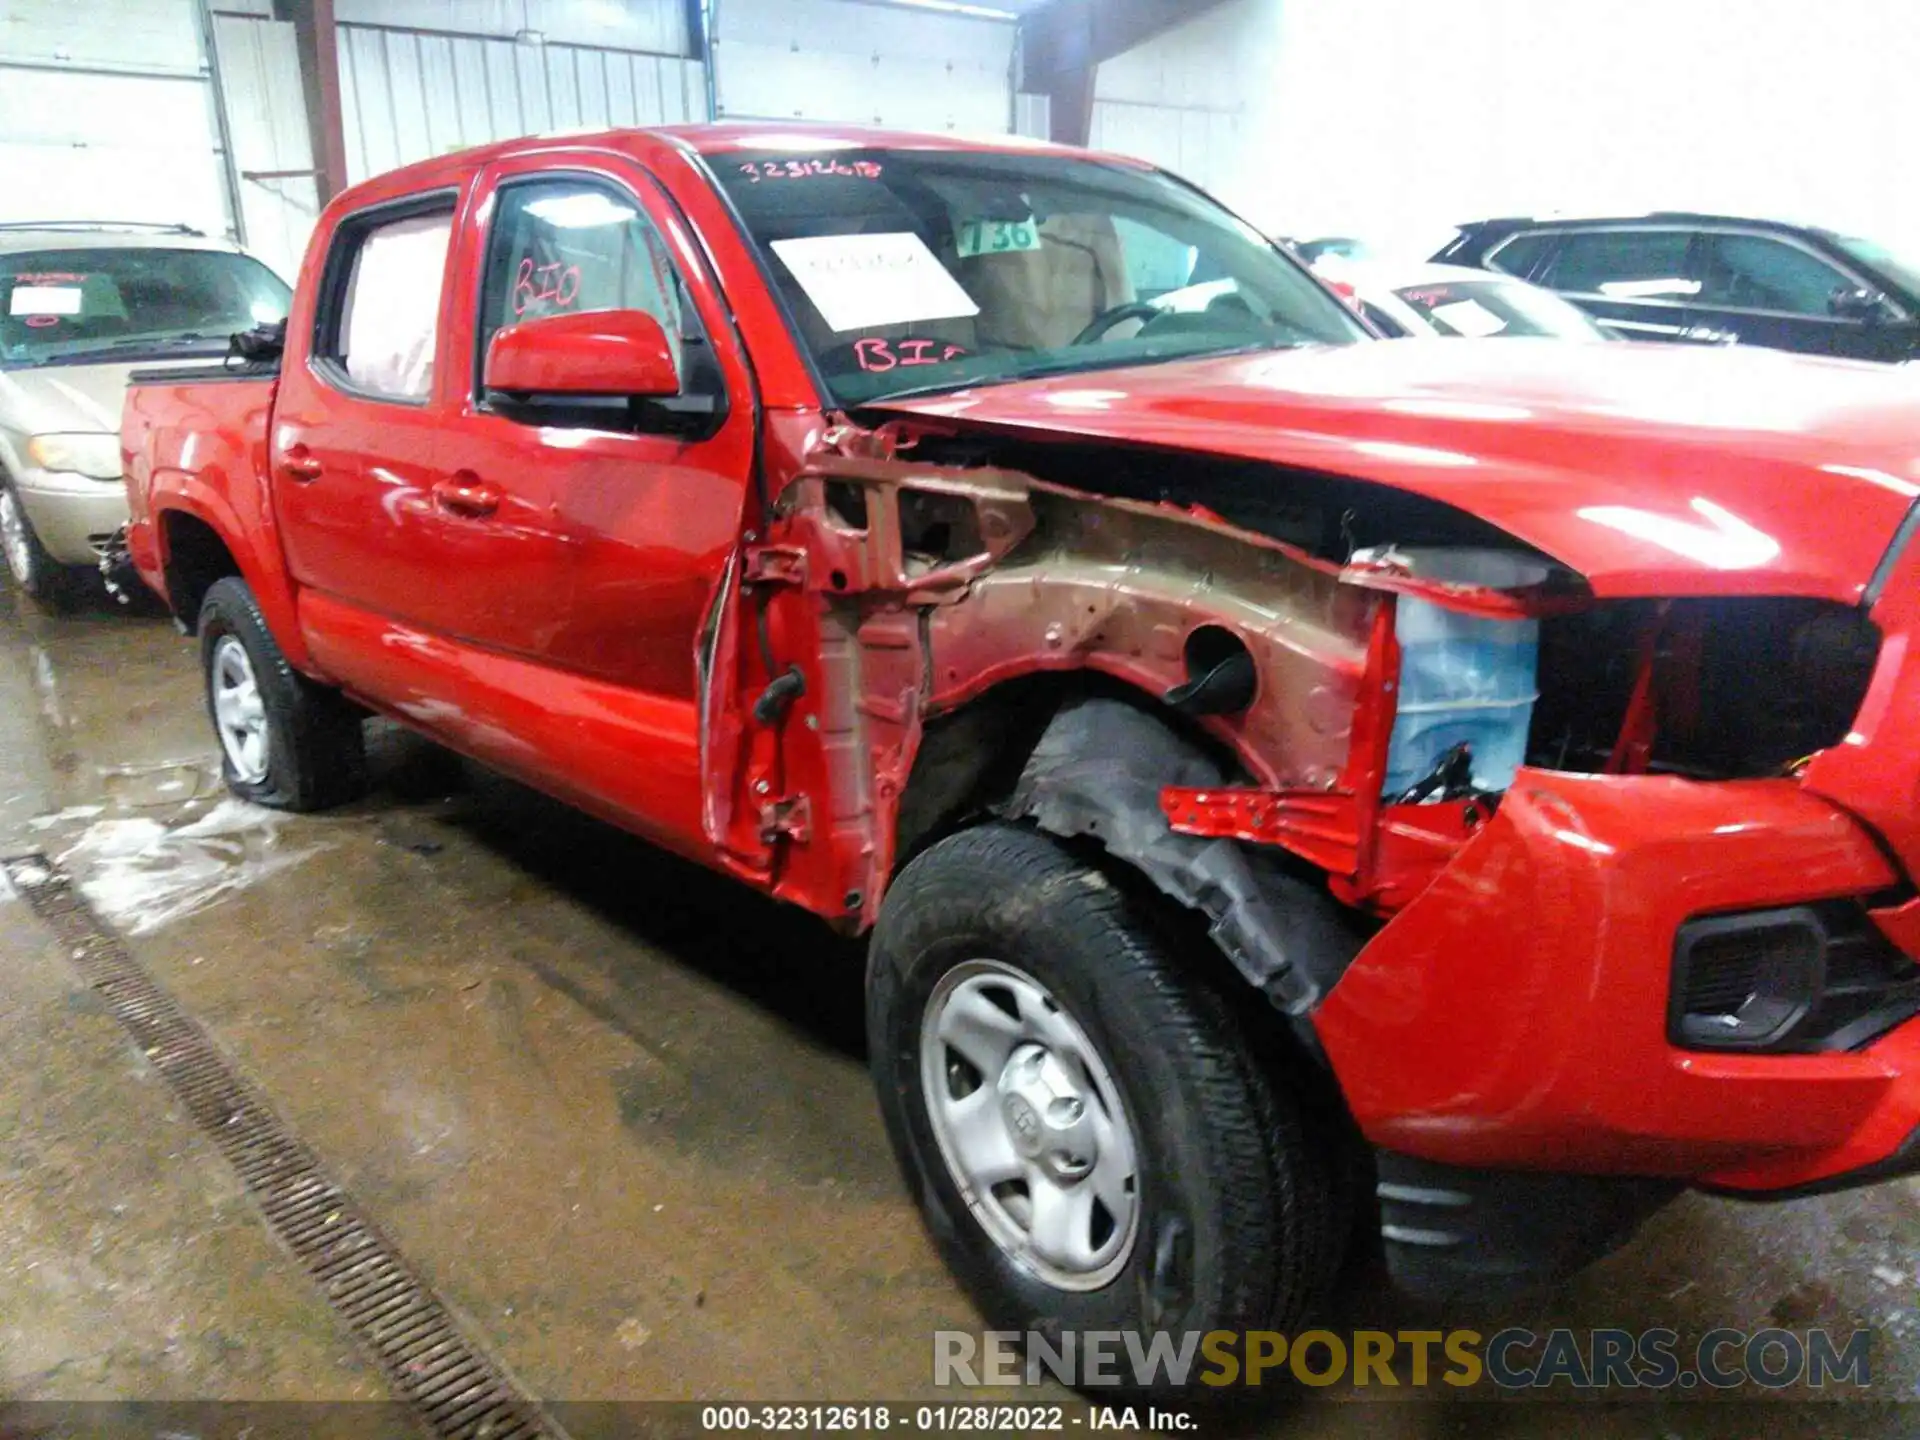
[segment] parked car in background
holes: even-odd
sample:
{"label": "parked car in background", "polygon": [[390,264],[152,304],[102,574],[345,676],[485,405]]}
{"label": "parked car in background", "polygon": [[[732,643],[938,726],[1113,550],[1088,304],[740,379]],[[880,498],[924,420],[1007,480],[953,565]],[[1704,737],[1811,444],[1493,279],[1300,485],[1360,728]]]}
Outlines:
{"label": "parked car in background", "polygon": [[1388,337],[1546,337],[1582,342],[1604,341],[1614,337],[1587,313],[1552,292],[1513,277],[1457,266],[1432,264],[1398,265],[1382,262],[1349,262],[1325,259],[1313,267],[1321,277],[1350,291],[1361,313]]}
{"label": "parked car in background", "polygon": [[117,433],[127,374],[135,364],[225,354],[232,333],[284,317],[291,290],[274,272],[225,241],[186,228],[67,222],[34,222],[0,226],[0,548],[13,583],[40,601],[57,602],[71,594],[79,572],[93,569],[127,518]]}
{"label": "parked car in background", "polygon": [[1829,230],[1774,221],[1682,212],[1659,212],[1629,218],[1496,218],[1462,225],[1456,238],[1431,257],[1436,261],[1499,271],[1556,291],[1626,338],[1716,344],[1736,343],[1865,360],[1906,361],[1920,354],[1920,261],[1901,257],[1882,245]]}

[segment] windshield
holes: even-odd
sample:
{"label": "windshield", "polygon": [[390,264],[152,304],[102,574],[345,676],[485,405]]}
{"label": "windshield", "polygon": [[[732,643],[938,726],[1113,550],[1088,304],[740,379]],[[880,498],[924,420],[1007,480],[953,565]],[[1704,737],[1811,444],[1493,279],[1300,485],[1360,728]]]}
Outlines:
{"label": "windshield", "polygon": [[0,364],[10,368],[163,355],[224,352],[231,334],[286,317],[290,288],[263,265],[247,256],[221,251],[140,247],[32,251],[0,256]]}
{"label": "windshield", "polygon": [[[872,149],[715,156],[714,165],[838,404],[855,404],[909,392],[1255,348],[1350,342],[1366,336],[1357,320],[1272,243],[1199,194],[1161,174],[1061,156]],[[1218,288],[1199,310],[1162,311],[1153,301],[1201,282]]]}
{"label": "windshield", "polygon": [[1393,287],[1390,293],[1425,324],[1421,327],[1447,337],[1542,336],[1581,341],[1605,341],[1611,336],[1581,310],[1551,292],[1518,281],[1473,279]]}
{"label": "windshield", "polygon": [[1854,237],[1834,237],[1842,250],[1878,272],[1907,292],[1908,297],[1920,299],[1920,257],[1899,254],[1878,243]]}

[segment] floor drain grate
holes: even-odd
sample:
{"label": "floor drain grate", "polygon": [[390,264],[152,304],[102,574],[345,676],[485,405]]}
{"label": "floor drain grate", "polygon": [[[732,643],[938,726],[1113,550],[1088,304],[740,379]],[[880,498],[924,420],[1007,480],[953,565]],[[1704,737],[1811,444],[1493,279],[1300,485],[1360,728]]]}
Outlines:
{"label": "floor drain grate", "polygon": [[262,1096],[225,1061],[199,1025],[138,965],[118,938],[95,918],[64,873],[39,854],[4,861],[10,883],[67,948],[74,963],[240,1175],[267,1220],[379,1363],[397,1394],[412,1406],[433,1434],[455,1440],[564,1440],[564,1433],[539,1406],[464,1330],[396,1248],[326,1174],[311,1151],[273,1114]]}

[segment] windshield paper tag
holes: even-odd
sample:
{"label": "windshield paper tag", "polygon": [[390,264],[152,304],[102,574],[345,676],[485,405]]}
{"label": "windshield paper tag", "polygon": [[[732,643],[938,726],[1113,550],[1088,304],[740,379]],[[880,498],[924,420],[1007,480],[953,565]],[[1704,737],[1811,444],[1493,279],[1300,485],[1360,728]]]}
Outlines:
{"label": "windshield paper tag", "polygon": [[1507,328],[1507,321],[1472,299],[1465,299],[1433,306],[1429,313],[1433,319],[1454,330],[1463,337],[1480,338],[1498,334]]}
{"label": "windshield paper tag", "polygon": [[891,233],[811,237],[772,241],[771,247],[831,328],[842,332],[917,321],[976,316],[980,309],[941,264],[916,233]]}
{"label": "windshield paper tag", "polygon": [[70,316],[79,314],[82,307],[82,292],[80,288],[31,285],[16,285],[10,296],[10,314],[17,316]]}
{"label": "windshield paper tag", "polygon": [[1032,218],[1014,221],[977,217],[958,220],[956,224],[957,253],[962,259],[984,255],[1042,250],[1042,243],[1037,224]]}

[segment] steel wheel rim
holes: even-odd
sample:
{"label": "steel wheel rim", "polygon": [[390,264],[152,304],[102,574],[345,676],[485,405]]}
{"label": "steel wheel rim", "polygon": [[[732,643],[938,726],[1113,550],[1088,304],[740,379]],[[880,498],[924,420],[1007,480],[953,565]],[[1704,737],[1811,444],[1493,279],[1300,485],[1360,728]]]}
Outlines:
{"label": "steel wheel rim", "polygon": [[269,759],[268,729],[264,703],[249,654],[235,635],[223,635],[216,642],[210,666],[211,701],[216,727],[226,758],[237,780],[255,784],[266,776]]}
{"label": "steel wheel rim", "polygon": [[30,587],[33,582],[34,561],[25,515],[11,489],[0,488],[0,549],[4,550],[7,566],[17,584],[23,588]]}
{"label": "steel wheel rim", "polygon": [[1034,976],[996,959],[974,959],[957,966],[937,983],[923,1015],[920,1046],[921,1081],[930,1125],[949,1174],[984,1231],[1014,1263],[1053,1287],[1089,1292],[1109,1284],[1125,1267],[1137,1238],[1140,1216],[1138,1152],[1124,1101],[1101,1054],[1078,1023]]}

